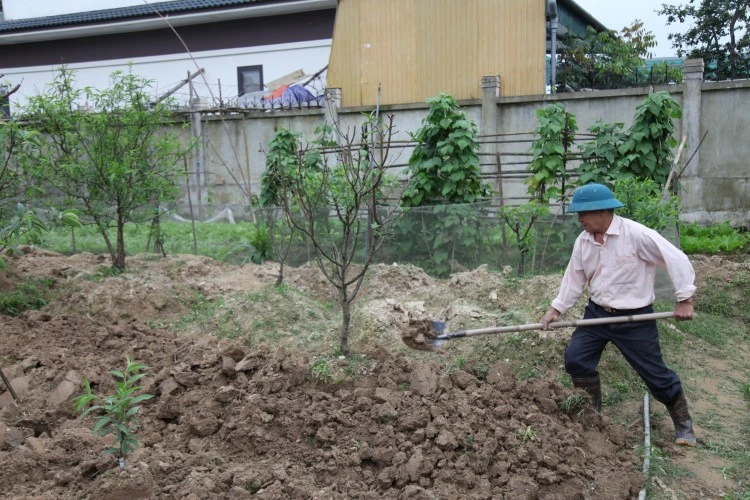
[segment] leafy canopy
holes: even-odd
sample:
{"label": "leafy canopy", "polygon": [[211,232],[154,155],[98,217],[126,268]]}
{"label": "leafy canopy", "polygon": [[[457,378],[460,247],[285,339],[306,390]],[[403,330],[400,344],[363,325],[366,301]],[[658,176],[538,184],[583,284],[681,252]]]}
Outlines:
{"label": "leafy canopy", "polygon": [[574,142],[577,129],[577,123],[573,114],[566,111],[562,104],[554,103],[536,111],[539,126],[536,131],[532,149],[533,158],[529,166],[532,176],[527,179],[528,191],[536,202],[547,203],[552,199],[558,199],[565,191],[567,156],[567,151]]}
{"label": "leafy canopy", "polygon": [[666,18],[666,25],[686,23],[688,27],[684,32],[670,33],[669,37],[679,57],[703,58],[707,66],[707,76],[719,80],[750,76],[750,31],[747,27],[750,23],[750,3],[746,0],[691,0],[686,4],[662,4],[662,8],[656,12]]}
{"label": "leafy canopy", "polygon": [[[607,89],[633,86],[650,77],[645,68],[645,59],[651,57],[651,49],[656,45],[654,33],[644,29],[642,20],[636,20],[619,32],[611,31],[596,32],[593,28],[589,27],[585,37],[581,38],[572,33],[562,36],[557,73],[558,91],[578,91],[585,88]],[[664,74],[657,72],[667,82],[681,79],[680,71],[670,70]]]}
{"label": "leafy canopy", "polygon": [[656,92],[647,96],[636,109],[633,122],[627,131],[623,131],[623,123],[607,124],[599,121],[593,124],[588,130],[596,136],[594,140],[581,146],[582,163],[578,168],[579,181],[581,185],[591,182],[600,182],[613,185],[619,180],[628,177],[644,180],[651,179],[660,187],[664,186],[672,166],[673,150],[677,143],[674,137],[674,120],[681,116],[681,108],[667,92]]}
{"label": "leafy canopy", "polygon": [[478,154],[477,127],[460,109],[454,98],[441,92],[439,96],[426,100],[431,105],[428,114],[423,120],[422,127],[412,137],[417,144],[410,158],[407,172],[410,176],[410,181],[402,196],[402,206],[413,207],[424,205],[474,203],[492,195],[492,189],[482,181]]}

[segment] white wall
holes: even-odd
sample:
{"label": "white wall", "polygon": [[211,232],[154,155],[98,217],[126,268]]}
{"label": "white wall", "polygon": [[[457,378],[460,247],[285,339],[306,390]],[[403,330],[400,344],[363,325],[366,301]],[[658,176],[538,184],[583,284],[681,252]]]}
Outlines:
{"label": "white wall", "polygon": [[[180,54],[133,59],[133,72],[154,81],[153,92],[156,97],[163,94],[199,67],[205,68],[205,74],[193,80],[198,96],[205,98],[209,104],[218,102],[220,79],[222,99],[226,102],[237,95],[237,68],[241,66],[263,65],[264,83],[301,69],[310,76],[328,65],[331,43],[331,39],[315,41],[235,49],[226,49],[193,53],[194,61],[186,54]],[[12,113],[25,103],[29,97],[42,91],[46,85],[52,82],[57,66],[37,66],[11,69],[0,68],[0,74],[4,74],[3,82],[11,88],[20,82],[21,88],[11,96],[11,107]],[[107,86],[109,75],[117,70],[127,71],[128,60],[121,59],[67,65],[75,71],[79,87],[90,86],[102,89]],[[187,103],[189,89],[185,86],[173,95],[179,103]]]}
{"label": "white wall", "polygon": [[62,1],[58,0],[3,0],[2,3],[6,20],[13,20],[73,13],[124,7],[129,6],[144,5],[143,0],[66,0]]}

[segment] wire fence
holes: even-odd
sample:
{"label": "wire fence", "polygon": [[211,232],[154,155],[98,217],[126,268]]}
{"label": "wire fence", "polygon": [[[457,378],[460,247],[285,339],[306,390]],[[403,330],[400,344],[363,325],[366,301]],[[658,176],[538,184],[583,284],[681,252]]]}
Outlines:
{"label": "wire fence", "polygon": [[[511,226],[502,208],[491,202],[473,204],[443,205],[402,209],[398,217],[386,226],[379,227],[375,236],[367,228],[357,233],[353,263],[362,265],[372,237],[382,238],[382,244],[373,259],[374,263],[409,265],[421,268],[432,277],[445,278],[454,273],[472,270],[484,265],[491,271],[522,275],[555,272],[564,269],[575,239],[580,232],[576,217],[569,215],[547,215],[525,219],[514,216],[509,219],[516,226]],[[255,212],[267,235],[263,238],[256,238],[256,245],[267,244],[269,259],[282,261],[295,267],[316,259],[316,245],[298,229],[290,226],[282,209],[276,208],[263,208]],[[325,226],[330,229],[318,243],[327,246],[344,241],[345,230],[336,217],[330,216]],[[230,258],[235,262],[247,262],[258,249],[250,245]],[[365,211],[360,215],[363,228],[367,226],[366,215]]]}

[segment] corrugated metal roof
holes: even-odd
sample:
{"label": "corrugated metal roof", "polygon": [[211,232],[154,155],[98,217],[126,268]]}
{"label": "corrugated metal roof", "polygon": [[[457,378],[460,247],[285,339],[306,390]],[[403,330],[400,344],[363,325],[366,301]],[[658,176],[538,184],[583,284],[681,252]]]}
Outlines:
{"label": "corrugated metal roof", "polygon": [[164,2],[155,2],[141,5],[68,14],[6,21],[0,22],[0,32],[31,30],[42,28],[51,28],[65,26],[142,17],[150,17],[156,15],[155,10],[162,14],[170,14],[203,10],[212,10],[222,7],[227,7],[265,2],[277,2],[290,0],[175,0]]}

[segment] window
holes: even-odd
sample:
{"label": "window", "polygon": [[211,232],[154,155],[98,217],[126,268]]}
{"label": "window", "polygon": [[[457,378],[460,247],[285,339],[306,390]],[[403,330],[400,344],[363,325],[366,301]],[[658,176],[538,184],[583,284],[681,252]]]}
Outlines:
{"label": "window", "polygon": [[240,96],[249,93],[263,90],[263,76],[262,65],[256,65],[254,66],[248,66],[238,67],[237,73],[238,75],[238,95]]}

